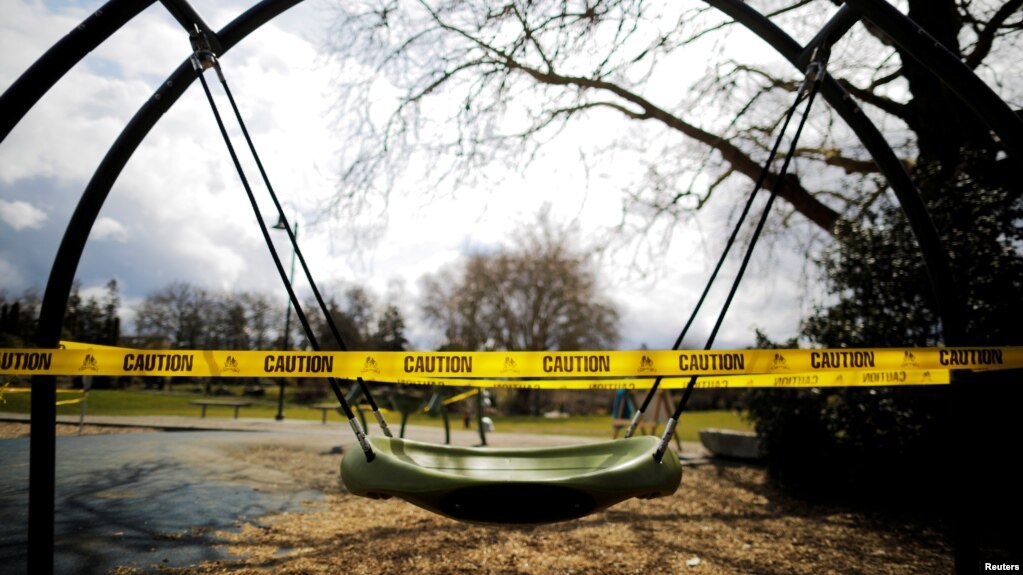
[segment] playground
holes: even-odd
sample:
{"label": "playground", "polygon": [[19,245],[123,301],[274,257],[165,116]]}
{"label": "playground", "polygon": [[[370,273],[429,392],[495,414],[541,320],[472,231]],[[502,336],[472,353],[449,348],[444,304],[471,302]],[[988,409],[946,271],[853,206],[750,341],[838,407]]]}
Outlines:
{"label": "playground", "polygon": [[[976,70],[1018,4],[991,16],[970,54],[957,54],[954,30],[947,41],[885,1],[849,0],[820,16],[815,32],[790,36],[770,18],[738,0],[707,0],[726,22],[741,25],[799,73],[778,83],[783,101],[748,152],[612,82],[606,57],[592,76],[558,73],[528,19],[517,14],[523,37],[506,50],[495,44],[508,25],[460,31],[445,9],[414,6],[407,19],[467,41],[468,67],[503,65],[506,80],[521,76],[579,91],[545,120],[542,112],[525,134],[537,133],[555,119],[599,106],[634,120],[654,119],[720,154],[725,173],[711,181],[703,158],[689,187],[712,192],[735,173],[749,179],[723,230],[731,229],[691,291],[696,303],[653,306],[690,312],[671,349],[638,342],[617,348],[619,313],[600,301],[598,283],[571,280],[573,267],[547,267],[521,281],[484,281],[490,269],[466,249],[469,303],[438,270],[422,276],[424,318],[445,320],[443,344],[406,339],[399,309],[386,309],[374,332],[345,332],[345,325],[372,325],[371,315],[343,314],[320,289],[298,241],[299,217],[277,195],[232,90],[220,56],[299,1],[268,0],[250,7],[217,31],[185,0],[160,2],[191,50],[124,127],[86,186],[62,236],[42,298],[24,297],[33,327],[0,348],[5,393],[32,395],[1,429],[6,472],[0,479],[0,567],[32,573],[596,573],[902,573],[966,572],[1018,555],[1018,492],[1011,477],[984,474],[955,460],[958,456],[987,464],[1005,458],[1005,438],[1019,435],[999,414],[1019,396],[1014,381],[1023,363],[1014,305],[993,308],[1020,286],[1018,225],[983,236],[978,223],[1020,220],[1014,162],[1023,154],[1023,120]],[[116,280],[111,280],[102,330],[80,330],[78,271],[89,236],[126,231],[99,216],[114,183],[138,146],[194,81],[198,82],[288,300],[278,344],[268,321],[248,341],[245,309],[236,306],[211,323],[219,336],[202,339],[182,327],[138,321],[161,314],[139,305],[134,339],[120,338]],[[825,255],[856,271],[849,277],[820,259],[830,278],[815,296],[838,295],[836,306],[802,321],[799,336],[775,343],[757,327],[754,347],[726,337],[723,327],[777,200],[803,215],[843,251]],[[65,73],[145,8],[130,2],[111,0],[37,59],[3,94],[0,142]],[[196,388],[174,399],[186,413],[102,416],[73,432],[73,416],[56,408],[85,401],[96,378],[145,378],[245,381],[243,396]],[[731,434],[746,441],[744,460],[722,459],[680,433],[694,390],[780,388],[789,395],[746,395],[742,405],[760,433]],[[610,428],[598,437],[500,427],[490,389],[500,391],[511,414],[558,419],[598,412],[540,400],[541,393],[568,390],[590,393],[602,404],[615,391]],[[847,35],[879,35],[904,70],[890,74],[881,61],[869,89],[856,89],[858,63],[842,60]],[[905,244],[918,264],[904,282],[872,279],[874,224],[884,237],[907,231],[884,256],[901,278]],[[316,379],[334,400],[302,404],[308,418],[284,419],[285,379]],[[904,76],[915,97],[942,89],[959,103],[930,110],[915,99],[898,105],[875,89]],[[857,104],[857,99],[899,117],[918,137],[919,157],[909,162],[895,154],[908,144]],[[859,141],[848,158],[824,148],[808,156],[803,128],[830,147],[834,135]],[[584,38],[604,43],[588,26],[607,17],[589,8],[543,21],[579,21]],[[413,87],[392,120],[457,73],[444,69],[420,91]],[[48,216],[21,200],[15,230],[36,228]],[[970,127],[953,139],[929,132],[932,122],[950,116]],[[938,202],[966,191],[995,218]],[[548,286],[574,295],[586,305],[546,305]],[[778,306],[749,303],[731,314],[758,319]],[[560,24],[552,24],[549,48],[572,53]],[[4,305],[2,324],[24,325],[19,302]],[[808,190],[807,156],[830,170]],[[477,88],[453,118],[476,118]],[[461,409],[463,427],[450,424],[448,407],[460,401],[476,405]],[[475,318],[490,307],[511,314],[483,326]],[[519,56],[521,45],[538,49],[542,70]],[[735,111],[736,123],[761,104],[758,94]],[[443,430],[411,420],[428,412],[443,419]],[[390,32],[392,8],[368,15]],[[588,91],[607,92],[623,101],[576,99]],[[188,302],[179,321],[211,314]],[[989,264],[991,276],[962,267],[963,259]],[[266,395],[277,379],[277,405],[244,394]],[[529,305],[516,305],[507,286],[520,286]],[[292,344],[293,313],[306,343]],[[934,491],[925,505],[911,505],[913,494]],[[285,231],[289,250],[283,250],[270,230]],[[466,23],[505,18],[488,10]],[[696,319],[713,307],[717,318],[703,326]],[[728,294],[708,299],[716,281]],[[675,44],[659,30],[654,45]],[[861,197],[849,202],[832,185]],[[976,235],[976,247],[952,241]],[[386,143],[408,135],[384,131]],[[1014,210],[994,210],[1004,196]],[[515,259],[497,269],[525,269]],[[861,188],[844,184],[857,171]],[[737,84],[720,77],[725,95]],[[793,460],[803,481],[791,481]],[[498,94],[515,93],[502,79]]]}
{"label": "playground", "polygon": [[[832,572],[931,573],[951,571],[951,555],[936,521],[876,516],[841,508],[795,501],[767,487],[762,467],[707,459],[696,444],[683,443],[684,485],[673,496],[650,500],[633,499],[578,521],[527,527],[472,525],[440,517],[397,499],[375,500],[349,495],[338,480],[340,424],[296,421],[286,424],[287,432],[150,432],[58,438],[60,461],[78,466],[78,473],[60,474],[58,492],[66,510],[57,525],[57,564],[79,573],[383,573],[409,570],[424,573],[819,573],[825,567]],[[490,436],[495,445],[537,445],[589,439],[495,433]],[[428,440],[439,437],[438,429],[410,426],[410,435]],[[456,430],[452,442],[466,446],[476,435]],[[6,439],[5,453],[19,454],[10,448],[26,439]],[[97,458],[94,451],[111,448],[116,457]],[[118,473],[87,475],[91,465]],[[234,419],[213,418],[228,430]]]}

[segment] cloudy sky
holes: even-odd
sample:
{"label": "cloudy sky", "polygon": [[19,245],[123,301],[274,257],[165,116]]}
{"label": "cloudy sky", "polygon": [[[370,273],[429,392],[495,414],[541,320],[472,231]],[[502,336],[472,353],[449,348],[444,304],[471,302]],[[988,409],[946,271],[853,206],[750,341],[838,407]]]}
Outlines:
{"label": "cloudy sky", "polygon": [[[383,235],[354,249],[346,223],[323,218],[321,209],[338,182],[338,154],[345,144],[332,136],[338,117],[332,106],[332,82],[339,68],[324,51],[331,13],[328,1],[309,0],[253,34],[222,58],[223,67],[278,194],[300,222],[300,243],[322,287],[353,281],[381,294],[400,293],[414,348],[427,349],[440,343],[438,334],[418,320],[415,302],[420,277],[458,259],[464,252],[507,243],[511,231],[548,203],[557,220],[576,222],[584,241],[600,235],[621,216],[615,177],[579,185],[584,175],[571,142],[549,151],[525,173],[508,174],[500,186],[486,194],[454,189],[450,198],[424,202],[411,191],[401,192],[388,205]],[[91,234],[78,274],[85,292],[98,291],[112,277],[120,282],[127,317],[141,297],[176,280],[216,290],[256,290],[280,295],[282,309],[286,299],[200,87],[196,82],[147,137],[116,183]],[[59,240],[80,194],[105,153],[129,119],[173,69],[189,55],[188,38],[158,2],[86,58],[42,99],[0,146],[0,288],[12,295],[45,284]],[[641,277],[626,270],[621,255],[605,259],[607,289],[623,311],[621,348],[670,346],[695,301],[727,232],[728,206],[717,206],[675,230],[670,250]],[[801,265],[793,249],[763,250],[718,339],[720,348],[750,344],[754,327],[765,328],[775,339],[793,335],[807,300]],[[0,0],[4,21],[0,26],[0,89],[5,89],[43,52],[102,2]],[[217,30],[249,6],[250,2],[195,0],[193,6]],[[723,293],[710,304],[701,329],[707,332]]]}

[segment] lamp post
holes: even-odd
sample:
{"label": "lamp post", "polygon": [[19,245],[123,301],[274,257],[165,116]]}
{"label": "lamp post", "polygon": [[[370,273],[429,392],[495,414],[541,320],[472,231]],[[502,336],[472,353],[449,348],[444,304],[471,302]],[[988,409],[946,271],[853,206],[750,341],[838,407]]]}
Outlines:
{"label": "lamp post", "polygon": [[[288,299],[285,323],[283,343],[284,351],[288,351],[290,347],[290,319],[292,307],[292,303],[290,297]],[[274,420],[280,421],[284,419],[283,411],[284,395],[284,379],[279,379],[278,384],[279,388],[278,403],[278,410]],[[293,281],[295,266],[296,247],[292,244],[292,254],[289,278],[288,279],[289,285],[293,285]],[[282,230],[289,230],[283,214],[281,214],[278,221],[272,228]],[[296,244],[299,230],[298,222],[296,217],[294,225],[294,237]]]}

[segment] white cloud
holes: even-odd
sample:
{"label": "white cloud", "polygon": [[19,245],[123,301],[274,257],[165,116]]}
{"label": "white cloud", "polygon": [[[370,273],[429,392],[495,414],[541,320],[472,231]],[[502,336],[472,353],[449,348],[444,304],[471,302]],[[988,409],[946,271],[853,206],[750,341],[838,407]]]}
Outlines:
{"label": "white cloud", "polygon": [[72,70],[48,92],[11,132],[0,147],[0,182],[11,183],[26,179],[43,177],[66,183],[87,181],[107,150],[138,108],[146,101],[154,87],[138,79],[123,80],[113,77],[100,76],[82,65]]}
{"label": "white cloud", "polygon": [[[5,278],[5,284],[11,285],[13,286],[22,284],[24,279],[19,267],[1,256],[0,258],[0,277]],[[0,293],[3,292],[6,285],[0,285]]]}
{"label": "white cloud", "polygon": [[100,217],[95,223],[92,230],[90,238],[97,240],[110,240],[120,242],[125,242],[128,236],[128,232],[124,225],[112,218],[108,217]]}
{"label": "white cloud", "polygon": [[12,201],[0,199],[0,219],[1,219],[16,230],[27,229],[37,229],[42,227],[47,218],[46,212],[24,201]]}
{"label": "white cloud", "polygon": [[59,13],[53,13],[41,2],[30,2],[15,0],[0,0],[0,10],[4,15],[4,23],[0,30],[0,36],[3,40],[4,51],[0,63],[0,81],[5,85],[10,83],[50,47],[88,15],[88,11],[68,6]]}

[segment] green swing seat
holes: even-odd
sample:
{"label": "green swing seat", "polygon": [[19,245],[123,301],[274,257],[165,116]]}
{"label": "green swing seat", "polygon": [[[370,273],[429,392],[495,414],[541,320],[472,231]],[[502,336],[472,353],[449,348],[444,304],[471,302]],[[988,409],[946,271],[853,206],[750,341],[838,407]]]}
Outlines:
{"label": "green swing seat", "polygon": [[397,497],[430,511],[458,520],[481,523],[534,524],[571,520],[602,510],[630,498],[652,498],[674,494],[680,484],[681,466],[678,457],[668,449],[660,463],[653,458],[658,442],[657,437],[643,436],[597,443],[548,448],[469,448],[445,446],[395,438],[377,437],[367,438],[377,456],[369,463],[357,445],[347,447],[341,465],[341,479],[352,494],[373,498]]}

